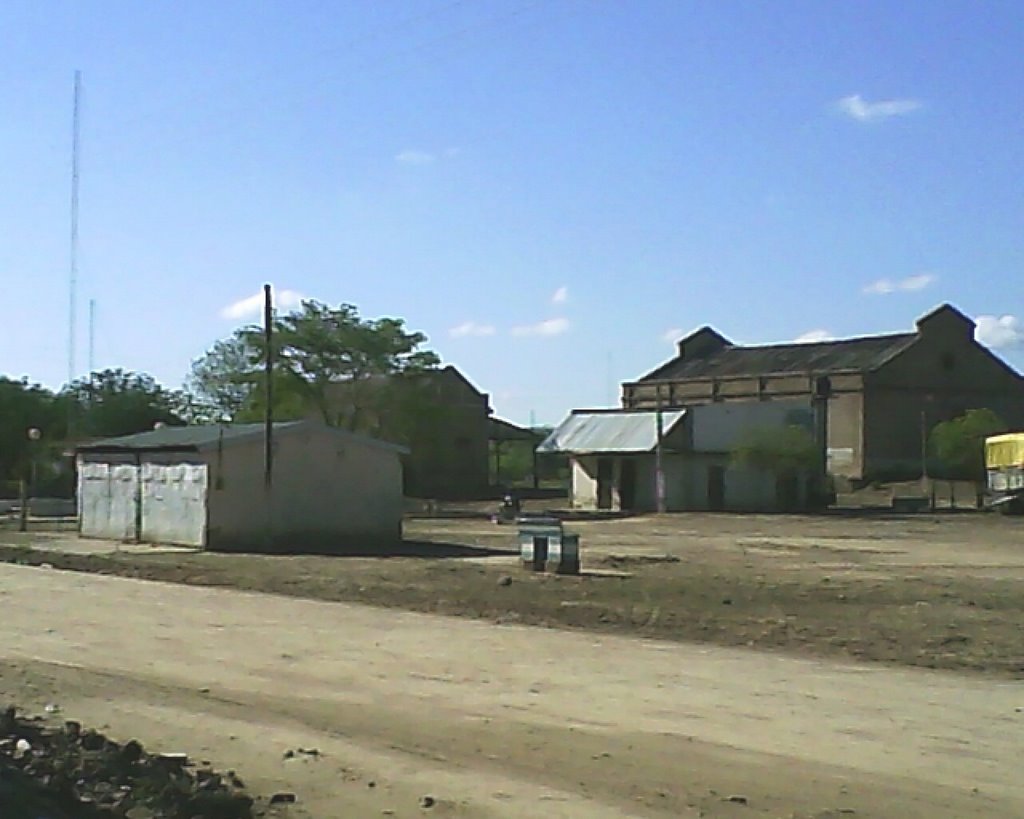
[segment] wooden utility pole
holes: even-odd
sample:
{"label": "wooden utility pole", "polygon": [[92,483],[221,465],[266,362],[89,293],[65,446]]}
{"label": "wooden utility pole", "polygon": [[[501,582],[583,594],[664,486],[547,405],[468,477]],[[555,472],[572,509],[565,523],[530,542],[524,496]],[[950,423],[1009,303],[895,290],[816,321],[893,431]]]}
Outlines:
{"label": "wooden utility pole", "polygon": [[831,380],[827,375],[815,379],[812,403],[816,457],[814,484],[815,498],[807,498],[808,503],[813,500],[816,507],[824,507],[826,500],[830,500],[828,447],[829,433],[829,402],[833,394]]}
{"label": "wooden utility pole", "polygon": [[664,514],[666,510],[666,486],[664,470],[663,441],[664,434],[661,389],[659,385],[656,394],[657,398],[656,415],[656,437],[655,460],[656,486],[656,506],[658,514]]}
{"label": "wooden utility pole", "polygon": [[928,439],[926,410],[922,409],[920,413],[920,430],[921,474],[921,481],[922,491],[927,493],[929,488],[928,459],[927,456],[927,447]]}
{"label": "wooden utility pole", "polygon": [[272,487],[273,458],[273,348],[272,344],[273,320],[272,290],[270,284],[264,284],[264,328],[265,350],[265,468],[264,473],[265,485],[268,490]]}
{"label": "wooden utility pole", "polygon": [[273,338],[273,309],[271,284],[264,284],[264,327],[265,361],[264,373],[265,379],[264,442],[264,483],[265,491],[264,504],[266,528],[264,533],[266,546],[271,552],[274,547],[274,506],[272,493],[273,473],[273,365],[274,361]]}
{"label": "wooden utility pole", "polygon": [[29,505],[27,481],[23,478],[19,480],[19,519],[18,532],[26,532],[28,528]]}

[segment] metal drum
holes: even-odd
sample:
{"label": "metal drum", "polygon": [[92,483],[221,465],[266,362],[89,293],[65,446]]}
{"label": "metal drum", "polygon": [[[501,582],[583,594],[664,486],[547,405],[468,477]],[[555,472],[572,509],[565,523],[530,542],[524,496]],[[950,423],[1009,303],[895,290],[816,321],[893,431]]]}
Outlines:
{"label": "metal drum", "polygon": [[559,519],[551,517],[518,518],[521,563],[525,569],[531,571],[547,571],[563,574],[579,574],[579,536],[572,534],[566,534]]}

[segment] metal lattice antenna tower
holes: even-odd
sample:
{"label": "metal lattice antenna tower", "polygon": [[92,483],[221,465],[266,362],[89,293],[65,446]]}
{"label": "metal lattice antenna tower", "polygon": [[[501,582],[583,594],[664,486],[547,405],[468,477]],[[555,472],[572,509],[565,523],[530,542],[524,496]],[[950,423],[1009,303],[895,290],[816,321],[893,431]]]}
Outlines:
{"label": "metal lattice antenna tower", "polygon": [[76,349],[76,315],[77,311],[76,296],[78,272],[78,223],[79,201],[79,139],[81,72],[76,70],[74,77],[74,87],[72,149],[71,210],[69,297],[68,360],[68,371],[67,375],[69,384],[74,380],[76,369],[75,353]]}

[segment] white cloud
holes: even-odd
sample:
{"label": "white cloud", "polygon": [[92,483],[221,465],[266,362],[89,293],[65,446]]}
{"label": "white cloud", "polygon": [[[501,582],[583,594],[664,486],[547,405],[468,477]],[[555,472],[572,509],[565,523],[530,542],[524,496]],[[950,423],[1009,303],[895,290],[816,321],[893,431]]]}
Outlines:
{"label": "white cloud", "polygon": [[395,155],[395,160],[400,163],[412,165],[424,165],[432,163],[436,160],[436,155],[425,151],[414,149],[406,149]]}
{"label": "white cloud", "polygon": [[901,282],[901,289],[907,291],[918,291],[924,289],[934,282],[936,277],[930,274],[922,274],[914,276],[908,277]]}
{"label": "white cloud", "polygon": [[496,328],[492,325],[479,323],[471,321],[467,321],[450,329],[449,334],[452,338],[468,337],[472,336],[479,337],[493,336],[496,332]]}
{"label": "white cloud", "polygon": [[870,284],[863,289],[864,294],[875,295],[887,295],[898,291],[907,292],[914,292],[922,290],[931,285],[936,279],[935,275],[924,273],[897,280],[883,278]]}
{"label": "white cloud", "polygon": [[672,328],[664,332],[662,338],[665,342],[673,344],[677,343],[683,336],[685,331],[680,328]]}
{"label": "white cloud", "polygon": [[981,315],[976,318],[976,325],[975,337],[980,343],[992,348],[999,348],[1018,347],[1024,345],[1024,327],[1016,316],[1010,315],[997,316],[991,315]]}
{"label": "white cloud", "polygon": [[888,119],[892,117],[906,115],[923,108],[923,102],[913,99],[893,99],[870,102],[863,99],[858,93],[838,100],[836,104],[837,109],[844,114],[858,121],[865,122]]}
{"label": "white cloud", "polygon": [[862,291],[866,294],[875,295],[885,295],[890,294],[897,289],[896,283],[888,279],[881,279],[865,287]]}
{"label": "white cloud", "polygon": [[814,343],[828,341],[834,339],[834,335],[829,331],[825,329],[813,329],[801,335],[794,339],[794,343]]}
{"label": "white cloud", "polygon": [[565,318],[553,318],[529,325],[523,325],[512,328],[512,335],[517,336],[554,336],[562,334],[568,331],[570,326],[569,320]]}
{"label": "white cloud", "polygon": [[[264,295],[261,291],[253,295],[240,300],[226,306],[220,312],[221,317],[226,319],[237,320],[260,315],[263,309],[264,301]],[[305,297],[300,293],[296,291],[285,289],[273,293],[275,309],[290,309],[300,306]]]}
{"label": "white cloud", "polygon": [[553,294],[551,298],[551,304],[562,304],[568,301],[569,292],[567,286],[560,286]]}

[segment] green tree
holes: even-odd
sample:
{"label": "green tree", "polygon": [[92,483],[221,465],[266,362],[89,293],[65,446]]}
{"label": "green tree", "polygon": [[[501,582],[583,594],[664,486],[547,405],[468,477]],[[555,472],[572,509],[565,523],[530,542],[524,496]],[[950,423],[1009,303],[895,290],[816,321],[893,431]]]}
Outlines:
{"label": "green tree", "polygon": [[[272,337],[274,364],[274,415],[280,419],[315,414],[329,424],[404,441],[416,437],[429,422],[434,406],[429,400],[431,390],[429,380],[421,377],[436,369],[440,360],[434,352],[421,349],[427,338],[421,333],[408,331],[403,320],[393,318],[363,319],[353,305],[342,304],[335,308],[316,301],[305,301],[299,309],[275,320]],[[241,328],[194,362],[188,386],[196,404],[209,407],[224,420],[248,420],[261,417],[264,410],[266,345],[263,329],[255,325]]]}
{"label": "green tree", "polygon": [[357,430],[370,420],[362,417],[365,410],[373,410],[373,400],[381,401],[387,386],[382,381],[397,385],[396,376],[404,376],[405,393],[415,392],[419,384],[409,377],[436,368],[440,362],[436,354],[419,348],[427,339],[421,332],[407,332],[402,319],[386,318],[371,320],[360,318],[354,305],[343,304],[335,309],[314,301],[305,301],[300,309],[279,320],[275,335],[278,347],[276,353],[281,370],[292,377],[295,389],[307,405],[319,412],[325,423],[339,423],[339,418],[332,417],[331,384],[349,384],[352,411],[343,424]]}
{"label": "green tree", "polygon": [[803,426],[789,425],[782,427],[759,427],[751,429],[741,436],[732,450],[731,454],[733,462],[745,466],[772,471],[781,474],[787,474],[814,469],[819,465],[820,457],[813,435]]}
{"label": "green tree", "polygon": [[948,477],[952,480],[959,479],[975,483],[979,501],[981,497],[980,488],[985,480],[985,463],[984,446],[985,438],[1007,431],[1007,426],[992,410],[981,408],[969,410],[959,417],[935,425],[929,437],[929,447],[934,456],[941,462]]}
{"label": "green tree", "polygon": [[181,405],[181,397],[159,385],[152,376],[118,369],[108,369],[77,380],[64,388],[58,399],[65,405],[70,402],[70,412],[74,414],[73,429],[76,437],[110,437],[151,430],[157,422],[180,426],[184,422],[176,411]]}
{"label": "green tree", "polygon": [[558,485],[567,481],[569,468],[568,456],[561,454],[551,454],[535,455],[535,448],[549,436],[554,428],[547,426],[530,427],[530,438],[516,437],[491,441],[490,450],[490,469],[495,481],[499,484],[511,486],[527,486],[535,482]]}
{"label": "green tree", "polygon": [[234,420],[253,399],[254,392],[258,389],[262,377],[258,370],[263,346],[253,349],[249,345],[249,337],[239,333],[230,338],[218,341],[202,356],[193,362],[190,374],[186,382],[186,400],[190,421],[200,421],[209,422]]}
{"label": "green tree", "polygon": [[[0,480],[6,484],[28,477],[28,467],[32,459],[40,455],[40,449],[48,450],[59,444],[66,435],[66,414],[52,392],[37,384],[32,384],[26,379],[18,380],[0,376]],[[34,442],[29,438],[28,431],[33,428],[41,431],[40,442]]]}

